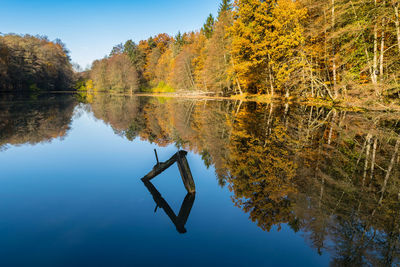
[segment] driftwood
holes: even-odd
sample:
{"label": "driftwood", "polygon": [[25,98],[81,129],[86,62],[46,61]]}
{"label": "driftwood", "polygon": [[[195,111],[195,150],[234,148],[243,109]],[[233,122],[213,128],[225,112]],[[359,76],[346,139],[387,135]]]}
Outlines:
{"label": "driftwood", "polygon": [[156,152],[157,163],[154,167],[152,171],[151,171],[145,176],[142,179],[143,182],[150,181],[170,167],[176,162],[178,166],[181,176],[183,183],[188,193],[195,193],[196,189],[195,190],[195,185],[191,171],[188,162],[186,158],[187,152],[185,151],[180,151],[175,154],[168,160],[164,162],[158,162],[158,157]]}

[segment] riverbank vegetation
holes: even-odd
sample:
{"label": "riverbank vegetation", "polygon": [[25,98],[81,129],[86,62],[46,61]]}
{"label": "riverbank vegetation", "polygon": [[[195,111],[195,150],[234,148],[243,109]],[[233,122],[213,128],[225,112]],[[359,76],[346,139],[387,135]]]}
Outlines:
{"label": "riverbank vegetation", "polygon": [[7,35],[0,35],[0,91],[44,91],[63,90],[72,88],[74,75],[68,52],[64,44],[59,39],[53,42],[49,41],[47,37],[33,36],[27,35],[21,36],[19,35],[9,34]]}
{"label": "riverbank vegetation", "polygon": [[96,89],[110,91],[127,91],[131,92],[148,91],[162,83],[178,91],[201,91],[216,95],[239,95],[244,94],[312,98],[316,98],[336,101],[350,99],[371,100],[398,99],[400,95],[399,85],[400,73],[400,39],[399,2],[382,0],[369,1],[363,0],[346,1],[336,0],[329,1],[309,0],[292,1],[288,0],[237,0],[233,3],[228,0],[222,0],[217,17],[209,16],[201,30],[171,36],[163,34],[141,41],[137,44],[130,40],[113,48],[109,56],[94,62],[90,75]]}

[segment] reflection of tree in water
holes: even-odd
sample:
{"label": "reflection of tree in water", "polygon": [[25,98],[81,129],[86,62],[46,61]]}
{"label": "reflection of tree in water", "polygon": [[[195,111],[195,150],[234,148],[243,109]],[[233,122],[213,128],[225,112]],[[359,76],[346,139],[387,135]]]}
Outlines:
{"label": "reflection of tree in water", "polygon": [[293,222],[294,218],[291,205],[290,195],[296,192],[293,182],[296,167],[294,163],[291,159],[290,151],[285,148],[292,145],[293,141],[285,132],[285,127],[278,121],[268,121],[268,118],[257,108],[255,104],[248,105],[239,112],[232,132],[231,141],[229,146],[230,152],[230,158],[227,163],[229,188],[234,192],[233,199],[236,205],[242,208],[245,212],[249,212],[252,220],[257,222],[260,227],[265,230],[270,230],[273,225],[284,223]]}
{"label": "reflection of tree in water", "polygon": [[55,138],[65,137],[70,126],[75,105],[75,101],[73,95],[60,95],[56,94],[50,95],[14,95],[9,94],[1,96],[0,100],[0,147],[6,147],[7,145],[34,144],[44,142],[49,142]]}
{"label": "reflection of tree in water", "polygon": [[[303,180],[305,184],[299,184],[295,212],[303,221],[303,228],[312,244],[319,250],[327,249],[333,252],[335,265],[344,266],[372,265],[379,266],[389,266],[399,261],[398,230],[397,231],[397,240],[390,250],[398,252],[390,254],[383,244],[389,242],[387,233],[393,233],[393,229],[387,229],[389,225],[398,224],[399,216],[394,214],[399,210],[398,150],[399,138],[398,134],[394,132],[395,128],[382,128],[379,123],[391,121],[391,117],[379,118],[382,114],[362,115],[336,111],[325,111],[308,108],[309,119],[301,121],[308,137],[300,141],[302,149],[299,155],[299,166],[304,166],[298,173],[299,179]],[[333,243],[331,247],[326,244]]]}
{"label": "reflection of tree in water", "polygon": [[138,116],[138,114],[142,113],[141,107],[143,107],[140,102],[143,99],[139,98],[134,98],[122,96],[118,96],[105,94],[97,94],[95,98],[90,94],[91,104],[91,108],[93,112],[97,118],[102,120],[106,123],[111,125],[116,133],[120,135],[125,135],[129,140],[133,140],[137,136],[138,132],[141,132],[144,128],[144,124],[142,121],[142,117]]}
{"label": "reflection of tree in water", "polygon": [[[117,101],[133,102],[118,105],[135,105],[135,112],[128,112],[131,119],[116,122],[106,121],[126,135],[131,132],[145,140],[149,140],[163,146],[176,142],[184,149],[200,154],[207,166],[214,165],[219,183],[232,189],[234,203],[243,209],[262,229],[269,230],[272,226],[286,223],[295,231],[304,231],[306,240],[320,253],[331,252],[333,265],[365,265],[388,266],[399,263],[400,186],[399,171],[400,149],[398,117],[394,114],[362,114],[319,107],[271,104],[241,103],[237,101],[218,101],[171,99],[161,102],[147,98],[123,98]],[[105,118],[102,114],[115,108],[106,110],[94,109],[96,117]],[[116,113],[108,117],[117,119],[126,115]],[[95,98],[93,105],[98,105]],[[134,123],[134,130],[129,130]],[[115,105],[110,100],[109,105]]]}

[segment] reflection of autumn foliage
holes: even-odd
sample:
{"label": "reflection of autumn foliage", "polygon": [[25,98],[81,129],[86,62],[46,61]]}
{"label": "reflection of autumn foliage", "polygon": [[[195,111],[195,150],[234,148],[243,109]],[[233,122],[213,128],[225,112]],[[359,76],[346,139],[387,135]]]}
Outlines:
{"label": "reflection of autumn foliage", "polygon": [[296,192],[293,182],[295,175],[296,167],[291,158],[289,147],[293,142],[286,133],[286,128],[277,121],[277,125],[267,129],[265,122],[262,121],[262,113],[257,113],[257,110],[246,110],[238,114],[237,123],[234,128],[230,145],[230,158],[228,162],[230,174],[229,178],[230,188],[234,193],[234,202],[246,212],[250,212],[250,216],[252,220],[257,222],[260,227],[265,230],[270,230],[273,225],[283,223],[287,223],[293,219],[292,206],[289,195]]}
{"label": "reflection of autumn foliage", "polygon": [[287,224],[295,231],[301,230],[309,244],[322,254],[329,250],[333,258],[332,264],[340,266],[355,266],[362,265],[389,266],[399,262],[400,248],[399,180],[400,140],[398,135],[397,116],[389,114],[364,114],[313,107],[273,104],[242,103],[238,101],[216,101],[173,98],[120,97],[112,101],[103,96],[94,98],[92,106],[95,116],[106,121],[120,134],[132,139],[138,137],[163,146],[173,144],[200,155],[207,167],[213,165],[220,185],[227,185],[232,191],[234,203],[244,211],[264,230],[269,230],[275,225]]}
{"label": "reflection of autumn foliage", "polygon": [[26,95],[4,95],[0,101],[7,103],[7,105],[0,105],[0,151],[3,146],[11,145],[32,144],[48,142],[56,138],[64,138],[70,128],[75,102],[73,96],[69,95],[55,95],[51,97],[48,95],[37,97]]}
{"label": "reflection of autumn foliage", "polygon": [[300,225],[310,243],[321,253],[326,250],[331,252],[333,256],[332,266],[391,266],[399,262],[399,236],[399,179],[399,159],[398,155],[400,143],[396,128],[396,120],[392,115],[374,114],[358,114],[312,107],[307,109],[308,116],[300,115],[297,129],[303,129],[298,132],[302,152],[297,156],[300,168],[297,174],[301,183],[297,183],[298,192],[294,209],[295,214],[301,219]]}
{"label": "reflection of autumn foliage", "polygon": [[[287,224],[295,231],[301,230],[307,242],[321,254],[330,252],[333,266],[395,266],[400,264],[400,131],[397,114],[354,113],[318,107],[272,104],[260,104],[236,101],[211,101],[207,99],[158,98],[110,95],[93,92],[89,106],[80,106],[93,111],[94,116],[110,125],[117,134],[131,140],[138,138],[163,146],[172,144],[200,155],[207,167],[213,166],[220,185],[229,187],[232,192],[233,202],[245,212],[264,230]],[[72,95],[2,96],[0,108],[0,149],[12,144],[47,142],[57,137],[64,137],[69,129],[76,101]],[[82,93],[76,99],[89,99]]]}

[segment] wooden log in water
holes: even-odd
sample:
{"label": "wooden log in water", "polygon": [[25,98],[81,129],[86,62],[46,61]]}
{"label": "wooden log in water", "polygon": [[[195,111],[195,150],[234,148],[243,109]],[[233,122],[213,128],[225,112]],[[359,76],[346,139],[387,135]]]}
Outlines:
{"label": "wooden log in water", "polygon": [[164,162],[159,163],[154,166],[153,170],[148,173],[147,175],[142,178],[142,180],[147,180],[149,181],[153,179],[171,166],[178,160],[178,155],[181,156],[186,156],[188,152],[184,151],[179,151],[179,152],[175,154],[168,160]]}
{"label": "wooden log in water", "polygon": [[142,181],[150,181],[167,169],[171,166],[176,162],[177,162],[183,183],[188,193],[194,193],[196,190],[195,185],[191,171],[188,162],[186,158],[187,152],[185,151],[180,151],[175,154],[168,160],[164,162],[158,163],[154,166],[153,170],[148,173],[147,175],[142,178]]}
{"label": "wooden log in water", "polygon": [[185,187],[189,194],[190,193],[195,193],[196,191],[195,184],[193,178],[188,162],[186,158],[186,154],[184,155],[183,155],[179,153],[177,155],[177,160],[178,166],[181,176],[183,182]]}

